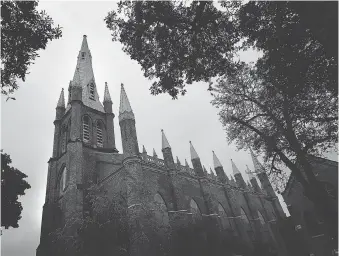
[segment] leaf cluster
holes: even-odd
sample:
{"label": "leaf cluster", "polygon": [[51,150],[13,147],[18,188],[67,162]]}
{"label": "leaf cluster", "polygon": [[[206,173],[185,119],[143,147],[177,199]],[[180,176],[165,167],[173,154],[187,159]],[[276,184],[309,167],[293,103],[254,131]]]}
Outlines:
{"label": "leaf cluster", "polygon": [[48,41],[62,37],[61,27],[53,27],[53,21],[51,17],[47,15],[45,11],[37,11],[38,1],[1,1],[1,59],[2,63],[1,70],[1,93],[5,95],[11,94],[18,88],[17,79],[25,80],[29,65],[33,64],[35,59],[39,57],[38,50],[46,48]]}
{"label": "leaf cluster", "polygon": [[10,166],[12,161],[9,155],[5,153],[1,153],[1,225],[7,229],[10,227],[16,228],[20,227],[19,226],[18,222],[21,218],[22,207],[21,202],[18,201],[19,196],[25,195],[25,190],[31,188],[31,187],[25,179],[27,175],[23,173],[16,168]]}

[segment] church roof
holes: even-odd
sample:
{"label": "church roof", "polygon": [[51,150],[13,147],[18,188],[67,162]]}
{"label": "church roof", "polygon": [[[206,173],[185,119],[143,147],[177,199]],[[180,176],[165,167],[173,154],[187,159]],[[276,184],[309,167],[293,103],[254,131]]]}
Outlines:
{"label": "church roof", "polygon": [[213,155],[213,160],[214,168],[221,167],[222,167],[222,165],[216,155],[214,151],[212,151]]}
{"label": "church roof", "polygon": [[[103,106],[99,100],[99,97],[97,91],[92,64],[92,57],[88,45],[87,40],[87,36],[84,34],[82,43],[81,48],[78,55],[76,68],[74,74],[72,82],[72,86],[82,86],[82,100],[83,104],[89,107],[99,111],[104,112]],[[70,105],[67,105],[67,111],[70,107]]]}
{"label": "church roof", "polygon": [[162,149],[166,148],[170,148],[169,142],[168,141],[164,133],[163,129],[161,130],[162,134]]}
{"label": "church roof", "polygon": [[62,88],[59,99],[57,105],[57,107],[61,108],[65,108],[65,104],[64,93],[64,89]]}
{"label": "church roof", "polygon": [[123,84],[121,84],[120,104],[119,113],[119,121],[126,119],[135,119],[134,114],[131,107]]}
{"label": "church roof", "polygon": [[190,140],[189,144],[190,142],[190,149],[191,159],[195,159],[199,158],[199,157]]}

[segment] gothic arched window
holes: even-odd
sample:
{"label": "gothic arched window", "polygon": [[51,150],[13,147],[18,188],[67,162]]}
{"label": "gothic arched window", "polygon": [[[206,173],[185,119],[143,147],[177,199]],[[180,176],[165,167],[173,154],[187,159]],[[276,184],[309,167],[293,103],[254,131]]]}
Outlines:
{"label": "gothic arched window", "polygon": [[265,220],[264,220],[263,216],[260,211],[258,211],[258,215],[260,223],[263,225],[265,224]]}
{"label": "gothic arched window", "polygon": [[103,147],[103,125],[101,121],[97,121],[97,144],[99,147]]}
{"label": "gothic arched window", "polygon": [[193,215],[194,218],[200,219],[201,217],[201,213],[197,204],[195,201],[196,200],[191,199],[190,204],[190,211]]}
{"label": "gothic arched window", "polygon": [[84,116],[83,119],[83,141],[85,142],[89,142],[90,138],[90,120],[88,116]]}
{"label": "gothic arched window", "polygon": [[167,206],[166,206],[165,202],[159,193],[156,193],[154,197],[154,209],[156,222],[162,226],[168,226],[169,224],[169,218],[167,210]]}
{"label": "gothic arched window", "polygon": [[223,228],[227,229],[231,228],[231,226],[229,220],[225,211],[222,205],[219,202],[218,208],[218,212],[221,219],[221,221]]}
{"label": "gothic arched window", "polygon": [[67,171],[68,173],[66,166],[64,166],[61,173],[60,172],[59,181],[59,193],[61,194],[65,191],[68,179],[68,175]]}
{"label": "gothic arched window", "polygon": [[92,81],[89,85],[89,95],[90,93],[89,98],[93,100],[95,99],[94,96],[95,96],[94,93],[94,84]]}

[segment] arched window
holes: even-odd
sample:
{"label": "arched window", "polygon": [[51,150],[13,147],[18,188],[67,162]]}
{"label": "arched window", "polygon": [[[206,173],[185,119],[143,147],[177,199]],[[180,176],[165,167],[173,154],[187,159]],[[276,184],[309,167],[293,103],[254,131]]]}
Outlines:
{"label": "arched window", "polygon": [[89,98],[93,100],[95,99],[94,96],[94,84],[92,81],[89,85],[89,94],[90,92]]}
{"label": "arched window", "polygon": [[97,144],[99,147],[103,147],[103,126],[101,121],[97,121]]}
{"label": "arched window", "polygon": [[219,202],[218,208],[218,212],[221,219],[221,221],[223,228],[227,229],[231,228],[231,226],[228,217],[227,219],[227,215],[222,205]]}
{"label": "arched window", "polygon": [[190,211],[193,215],[194,218],[200,219],[201,217],[201,213],[197,204],[193,199],[191,199],[190,204]]}
{"label": "arched window", "polygon": [[59,193],[61,194],[65,191],[68,179],[68,175],[67,171],[68,172],[66,167],[64,166],[61,173],[60,172],[59,181]]}
{"label": "arched window", "polygon": [[169,218],[166,205],[164,200],[163,199],[160,194],[156,193],[154,197],[154,206],[155,218],[158,224],[162,225],[160,226],[165,226],[169,225]]}
{"label": "arched window", "polygon": [[89,142],[90,138],[90,131],[89,133],[90,127],[90,120],[88,116],[84,116],[83,119],[83,141],[85,142]]}
{"label": "arched window", "polygon": [[262,214],[261,215],[260,211],[258,211],[258,215],[260,223],[263,225],[265,224],[265,221]]}

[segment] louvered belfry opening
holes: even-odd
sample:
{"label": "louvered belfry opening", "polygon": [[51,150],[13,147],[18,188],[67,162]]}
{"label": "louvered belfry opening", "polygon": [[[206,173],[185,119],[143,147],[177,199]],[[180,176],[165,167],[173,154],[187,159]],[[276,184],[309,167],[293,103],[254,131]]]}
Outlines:
{"label": "louvered belfry opening", "polygon": [[83,141],[85,142],[89,142],[90,138],[89,129],[89,118],[88,116],[84,116],[83,121]]}

